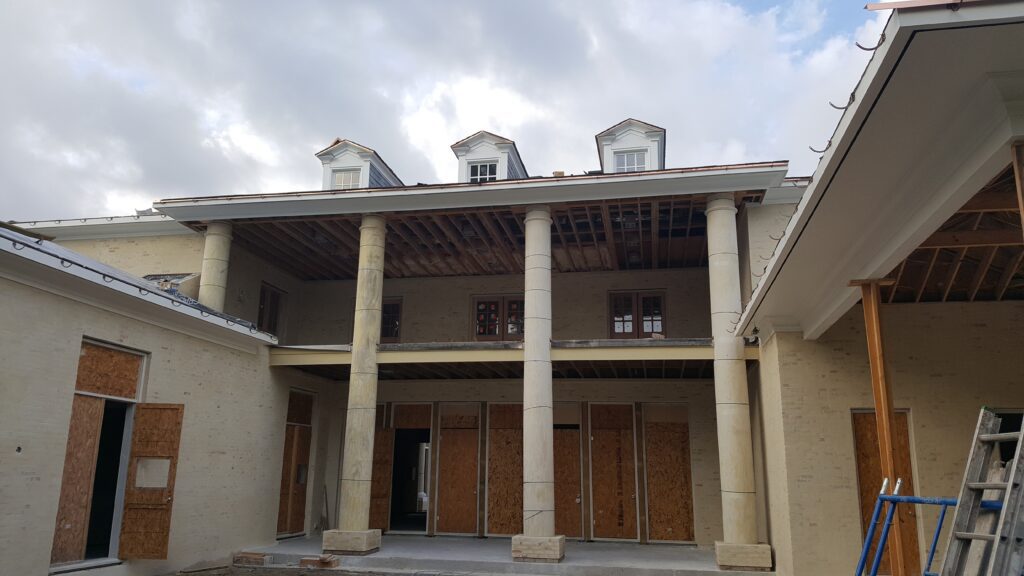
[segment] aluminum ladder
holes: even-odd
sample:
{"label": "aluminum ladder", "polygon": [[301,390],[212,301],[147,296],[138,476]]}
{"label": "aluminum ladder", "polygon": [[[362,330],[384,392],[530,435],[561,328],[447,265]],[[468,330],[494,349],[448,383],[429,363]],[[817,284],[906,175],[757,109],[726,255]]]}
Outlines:
{"label": "aluminum ladder", "polygon": [[[1019,576],[1024,573],[1024,518],[1021,482],[1024,478],[1024,461],[1021,457],[1022,445],[1021,432],[999,433],[1001,420],[995,413],[983,408],[980,413],[959,495],[947,546],[947,552],[940,572],[940,576]],[[1004,442],[1018,442],[1013,458],[1006,463],[1003,479],[994,480],[988,477],[993,460],[999,456],[998,445]],[[998,500],[1002,504],[999,510],[991,512],[996,518],[992,526],[986,527],[978,524],[985,491],[1002,493]]]}

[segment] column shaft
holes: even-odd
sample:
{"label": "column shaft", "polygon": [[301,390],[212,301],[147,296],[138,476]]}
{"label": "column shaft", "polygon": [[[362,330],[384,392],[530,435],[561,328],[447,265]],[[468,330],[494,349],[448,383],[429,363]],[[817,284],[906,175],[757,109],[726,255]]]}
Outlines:
{"label": "column shaft", "polygon": [[228,222],[209,222],[205,236],[204,249],[198,297],[200,304],[222,313],[224,308],[232,235],[232,224]]}
{"label": "column shaft", "polygon": [[346,553],[364,553],[378,549],[380,539],[379,530],[369,530],[369,523],[378,373],[377,352],[380,336],[386,222],[382,216],[369,214],[363,216],[360,232],[360,241],[349,387],[341,482],[339,492],[341,505],[338,531],[324,532],[324,549]]}
{"label": "column shaft", "polygon": [[723,515],[724,542],[735,544],[753,544],[757,542],[756,508],[749,404],[743,339],[734,331],[742,310],[740,291],[735,199],[731,193],[711,195],[706,209],[714,363],[716,409]]}
{"label": "column shaft", "polygon": [[553,405],[551,351],[551,217],[547,207],[533,207],[527,214],[525,221],[524,383],[523,388],[523,420],[524,536],[551,537],[555,535],[554,519]]}

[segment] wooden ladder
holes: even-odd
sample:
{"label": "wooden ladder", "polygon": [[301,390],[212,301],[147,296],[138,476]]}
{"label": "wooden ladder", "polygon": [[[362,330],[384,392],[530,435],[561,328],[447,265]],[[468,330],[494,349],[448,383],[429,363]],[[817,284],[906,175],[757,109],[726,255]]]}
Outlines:
{"label": "wooden ladder", "polygon": [[[940,572],[941,576],[1021,576],[1024,572],[1024,518],[1021,482],[1024,478],[1024,461],[1021,457],[1022,445],[1020,432],[999,433],[1001,420],[995,413],[983,408],[980,414],[961,487],[948,542],[946,555]],[[996,480],[988,477],[993,460],[999,456],[998,444],[1017,442],[1014,458],[1006,463],[1005,476]],[[992,513],[997,517],[993,523],[978,523],[979,515],[982,511],[983,494],[1001,493],[996,499],[1003,505]],[[971,553],[972,546],[985,548]]]}

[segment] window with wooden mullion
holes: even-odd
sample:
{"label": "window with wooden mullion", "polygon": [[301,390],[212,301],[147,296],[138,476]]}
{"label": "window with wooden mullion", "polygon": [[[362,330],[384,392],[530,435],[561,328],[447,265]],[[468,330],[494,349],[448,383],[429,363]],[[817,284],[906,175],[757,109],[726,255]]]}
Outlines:
{"label": "window with wooden mullion", "polygon": [[524,316],[523,318],[524,302],[523,297],[515,296],[485,296],[475,298],[473,308],[474,316],[473,331],[475,340],[484,341],[519,340],[523,337]]}
{"label": "window with wooden mullion", "polygon": [[640,292],[612,292],[609,297],[609,327],[610,337],[614,339],[649,338],[663,335],[665,331],[664,308],[664,295],[660,293]]}
{"label": "window with wooden mullion", "polygon": [[400,341],[401,316],[402,306],[402,300],[400,299],[385,299],[382,304],[381,329],[380,342],[385,343],[396,343]]}

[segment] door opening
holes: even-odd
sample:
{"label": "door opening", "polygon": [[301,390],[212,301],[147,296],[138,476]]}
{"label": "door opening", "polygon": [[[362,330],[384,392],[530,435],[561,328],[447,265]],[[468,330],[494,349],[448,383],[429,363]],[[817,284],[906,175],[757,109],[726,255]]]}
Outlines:
{"label": "door opening", "polygon": [[100,434],[95,477],[94,481],[85,557],[89,559],[94,558],[103,558],[111,556],[111,548],[118,482],[121,467],[126,417],[129,404],[108,399],[104,404],[104,411]]}
{"label": "door opening", "polygon": [[425,532],[428,508],[427,495],[429,491],[429,471],[430,429],[396,429],[395,434],[391,498],[390,531]]}

